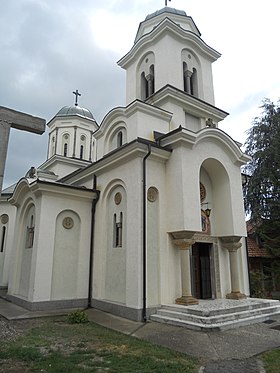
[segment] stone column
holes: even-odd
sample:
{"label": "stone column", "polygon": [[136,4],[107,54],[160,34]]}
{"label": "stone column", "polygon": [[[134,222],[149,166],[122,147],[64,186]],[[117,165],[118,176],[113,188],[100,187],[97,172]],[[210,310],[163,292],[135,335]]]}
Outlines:
{"label": "stone column", "polygon": [[152,95],[154,92],[153,80],[154,78],[152,74],[148,74],[146,77],[147,82],[148,86],[148,97]]}
{"label": "stone column", "polygon": [[176,303],[182,305],[189,305],[198,304],[198,300],[192,296],[191,280],[191,276],[190,253],[190,247],[196,242],[192,239],[186,239],[176,239],[172,242],[180,249],[181,263],[181,272],[182,292],[182,296],[176,299]]}
{"label": "stone column", "polygon": [[190,70],[186,70],[184,74],[185,76],[186,88],[186,92],[189,94],[191,94],[191,80],[192,72]]}
{"label": "stone column", "polygon": [[232,299],[242,299],[246,298],[246,295],[241,293],[240,290],[239,273],[238,254],[238,250],[242,245],[243,244],[239,241],[241,237],[232,236],[228,236],[230,237],[222,237],[221,239],[223,248],[228,250],[229,254],[230,264],[231,288],[231,293],[227,294],[225,298]]}
{"label": "stone column", "polygon": [[1,194],[3,182],[5,166],[6,157],[7,153],[9,136],[10,132],[11,124],[4,120],[0,120],[0,194]]}

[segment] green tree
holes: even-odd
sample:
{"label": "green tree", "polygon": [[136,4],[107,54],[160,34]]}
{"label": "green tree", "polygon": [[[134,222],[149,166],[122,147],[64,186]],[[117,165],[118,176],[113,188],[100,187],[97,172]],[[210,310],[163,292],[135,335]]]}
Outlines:
{"label": "green tree", "polygon": [[268,99],[264,99],[261,109],[263,109],[261,116],[254,119],[251,128],[247,131],[248,137],[245,144],[247,153],[253,158],[245,168],[245,172],[250,176],[244,188],[245,202],[245,207],[247,212],[255,224],[256,228],[256,232],[265,246],[271,254],[280,258],[280,101],[276,105]]}

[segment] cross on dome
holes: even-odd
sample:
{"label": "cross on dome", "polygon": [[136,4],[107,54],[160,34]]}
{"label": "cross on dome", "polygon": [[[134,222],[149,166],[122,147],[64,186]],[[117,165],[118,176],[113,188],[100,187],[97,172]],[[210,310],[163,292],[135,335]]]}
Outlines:
{"label": "cross on dome", "polygon": [[73,90],[73,94],[76,96],[75,101],[75,106],[78,106],[78,96],[82,96],[81,95],[78,91],[77,89],[75,92]]}
{"label": "cross on dome", "polygon": [[[165,6],[167,6],[167,2],[168,1],[166,0],[165,1]],[[168,0],[169,1],[170,1],[172,0]]]}

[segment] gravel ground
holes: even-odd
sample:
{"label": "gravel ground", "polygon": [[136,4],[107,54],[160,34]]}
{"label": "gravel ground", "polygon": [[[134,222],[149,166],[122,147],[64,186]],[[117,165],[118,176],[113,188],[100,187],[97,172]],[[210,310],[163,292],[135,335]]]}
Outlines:
{"label": "gravel ground", "polygon": [[40,325],[45,322],[44,321],[43,319],[29,319],[15,320],[9,321],[4,318],[0,316],[0,341],[14,341],[20,336],[24,334],[30,329],[34,327],[35,326]]}
{"label": "gravel ground", "polygon": [[0,340],[3,341],[12,341],[16,339],[21,333],[18,329],[13,326],[12,323],[0,317]]}

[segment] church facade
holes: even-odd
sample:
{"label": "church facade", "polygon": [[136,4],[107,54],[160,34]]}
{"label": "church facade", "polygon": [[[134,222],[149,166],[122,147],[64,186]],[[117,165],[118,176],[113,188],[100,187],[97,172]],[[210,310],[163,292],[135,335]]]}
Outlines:
{"label": "church facade", "polygon": [[194,20],[183,11],[166,7],[146,17],[139,26],[133,47],[118,63],[126,72],[126,106],[112,109],[99,126],[90,111],[77,105],[62,108],[48,124],[49,130],[48,156],[46,162],[37,169],[33,168],[13,187],[2,192],[0,208],[0,286],[8,288],[7,296],[14,302],[32,310],[90,306],[136,320],[145,319],[163,304],[197,304],[200,299],[230,298],[239,300],[249,294],[247,259],[245,243],[246,230],[240,167],[249,159],[231,137],[218,128],[219,124],[228,114],[215,106],[212,72],[212,64],[220,57],[219,53],[204,42]]}

